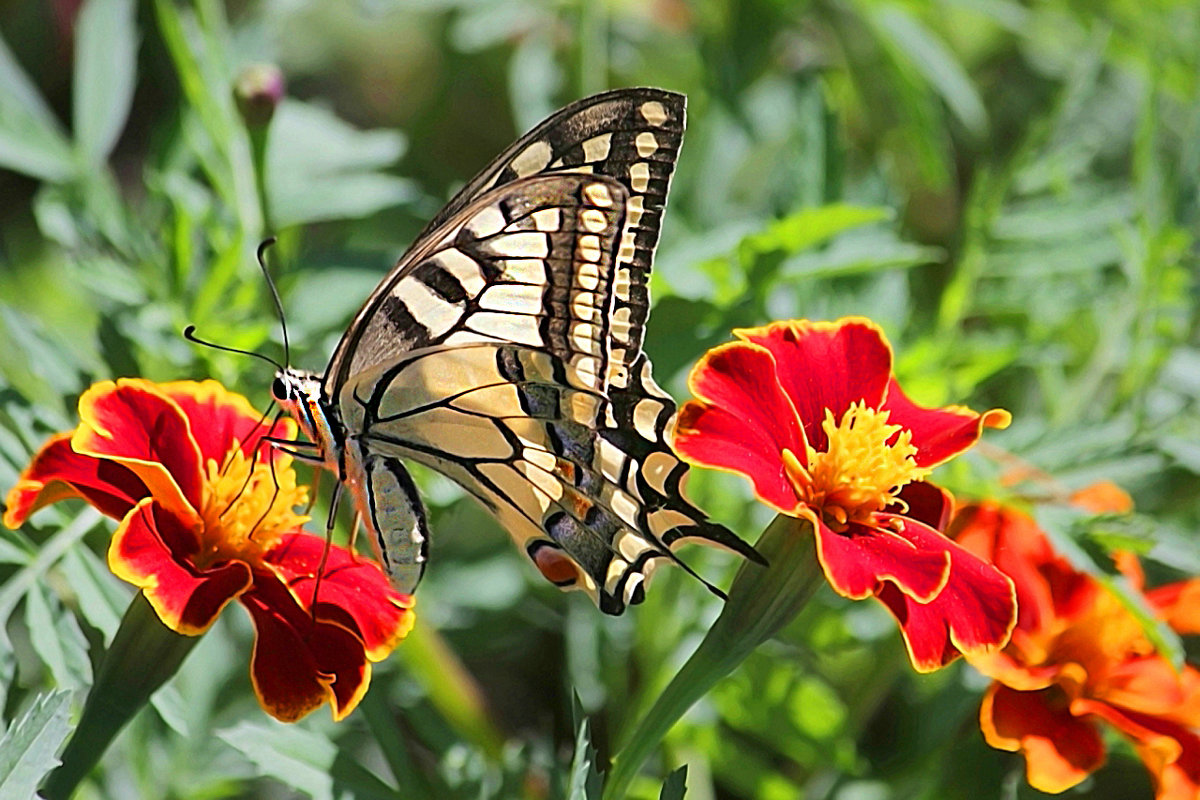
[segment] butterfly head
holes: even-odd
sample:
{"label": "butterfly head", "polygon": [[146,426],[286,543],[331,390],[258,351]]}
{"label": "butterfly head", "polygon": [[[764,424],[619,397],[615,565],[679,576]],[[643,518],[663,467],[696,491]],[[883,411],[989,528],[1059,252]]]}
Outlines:
{"label": "butterfly head", "polygon": [[305,371],[295,370],[290,367],[278,370],[271,385],[271,394],[280,407],[295,419],[306,436],[317,444],[322,442],[321,431],[328,431],[326,407],[321,378],[316,374]]}

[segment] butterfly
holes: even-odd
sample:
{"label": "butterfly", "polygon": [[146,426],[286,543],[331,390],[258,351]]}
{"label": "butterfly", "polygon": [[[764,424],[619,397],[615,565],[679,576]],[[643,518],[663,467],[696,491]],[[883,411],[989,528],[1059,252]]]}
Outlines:
{"label": "butterfly", "polygon": [[690,504],[681,494],[687,468],[668,447],[676,404],[654,381],[642,345],[649,306],[648,281],[668,188],[685,126],[685,96],[660,89],[630,88],[593,95],[566,106],[522,136],[479,173],[432,219],[356,314],[322,375],[283,368],[272,383],[272,394],[308,437],[309,458],[339,476],[330,521],[343,489],[351,495],[379,562],[400,592],[413,592],[428,561],[429,533],[426,513],[405,461],[424,464],[456,481],[497,519],[545,578],[564,589],[582,589],[605,613],[616,614],[643,600],[646,581],[660,560],[683,565],[673,550],[688,539],[719,546],[761,563],[756,550]]}

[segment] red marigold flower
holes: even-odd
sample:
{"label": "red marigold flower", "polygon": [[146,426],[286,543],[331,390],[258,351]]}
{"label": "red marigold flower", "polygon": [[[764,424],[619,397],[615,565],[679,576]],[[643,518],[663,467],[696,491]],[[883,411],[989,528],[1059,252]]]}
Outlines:
{"label": "red marigold flower", "polygon": [[1007,640],[1015,615],[1012,585],[1000,572],[940,534],[949,517],[951,499],[943,490],[923,480],[933,467],[964,451],[978,440],[984,427],[1005,427],[1011,419],[998,409],[981,414],[957,406],[927,410],[905,397],[892,374],[892,352],[880,329],[867,319],[849,318],[831,323],[789,321],[734,332],[739,340],[713,349],[695,366],[688,381],[695,398],[681,408],[674,436],[674,448],[691,463],[739,473],[752,481],[757,497],[781,513],[810,520],[816,532],[818,558],[830,584],[839,594],[856,599],[877,596],[898,619],[914,667],[920,671],[936,670],[962,653],[998,648]]}
{"label": "red marigold flower", "polygon": [[[280,720],[296,721],[328,700],[336,720],[353,710],[369,684],[371,663],[385,658],[413,626],[412,598],[394,591],[378,566],[334,545],[327,552],[325,539],[300,530],[305,518],[292,510],[306,502],[307,489],[297,486],[291,459],[262,440],[264,436],[294,437],[294,423],[287,419],[268,427],[245,398],[227,391],[214,381],[156,384],[139,378],[97,383],[79,398],[80,424],[74,431],[53,436],[36,455],[8,496],[4,524],[15,528],[39,507],[70,497],[81,497],[120,523],[110,544],[107,561],[116,575],[140,588],[165,625],[181,634],[203,634],[229,602],[237,598],[250,614],[257,632],[251,664],[253,684],[263,708]],[[326,559],[313,606],[323,554]]]}
{"label": "red marigold flower", "polygon": [[[962,508],[950,529],[961,546],[991,560],[1015,582],[1020,614],[1009,645],[999,653],[970,657],[971,664],[994,680],[982,702],[979,725],[992,747],[1024,754],[1028,784],[1044,792],[1061,792],[1079,783],[1105,762],[1102,722],[1110,725],[1130,740],[1151,774],[1159,800],[1193,800],[1200,795],[1200,673],[1188,664],[1179,673],[1155,648],[1135,616],[1114,593],[1090,575],[1077,570],[1055,550],[1031,517],[990,501]],[[1124,552],[1116,557],[1116,564],[1159,617],[1184,634],[1198,631],[1200,580],[1193,579],[1144,592],[1141,568],[1136,557]]]}

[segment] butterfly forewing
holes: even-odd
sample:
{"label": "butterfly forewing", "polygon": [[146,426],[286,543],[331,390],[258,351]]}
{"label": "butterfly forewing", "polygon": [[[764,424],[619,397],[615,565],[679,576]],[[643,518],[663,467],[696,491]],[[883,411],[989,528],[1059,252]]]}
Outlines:
{"label": "butterfly forewing", "polygon": [[[626,373],[618,367],[634,363],[640,350],[649,307],[648,286],[651,264],[669,184],[681,142],[685,115],[685,97],[679,94],[649,87],[611,91],[585,98],[562,109],[515,142],[465,186],[429,224],[360,311],[336,349],[326,373],[326,391],[333,398],[350,375],[425,343],[421,327],[425,320],[417,311],[388,297],[395,294],[395,284],[428,258],[430,247],[444,246],[446,237],[460,235],[456,221],[485,194],[536,176],[558,173],[595,174],[613,179],[626,191],[620,202],[624,215],[618,232],[611,285],[614,298],[606,316],[613,321],[613,381],[619,384]],[[391,310],[393,340],[385,343],[372,335],[382,333],[374,317]],[[456,254],[448,252],[447,259],[455,263]],[[432,314],[443,311],[435,301]],[[457,274],[453,263],[447,271]]]}

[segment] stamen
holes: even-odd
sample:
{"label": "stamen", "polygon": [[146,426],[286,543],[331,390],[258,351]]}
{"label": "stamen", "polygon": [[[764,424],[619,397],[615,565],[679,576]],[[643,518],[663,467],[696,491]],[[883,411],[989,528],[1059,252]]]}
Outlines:
{"label": "stamen", "polygon": [[235,441],[231,456],[223,460],[224,467],[214,459],[208,460],[201,513],[204,519],[201,552],[197,554],[197,563],[202,567],[222,560],[235,558],[253,563],[259,561],[285,531],[298,529],[307,518],[292,512],[293,508],[307,502],[307,487],[296,486],[294,473],[289,470],[278,472],[273,458],[265,465],[257,457],[257,451],[249,458]]}
{"label": "stamen", "polygon": [[806,464],[802,464],[794,453],[785,449],[782,455],[786,473],[800,501],[818,511],[829,526],[839,532],[852,522],[870,522],[875,512],[900,501],[896,495],[909,482],[922,479],[930,470],[916,466],[917,449],[911,442],[911,432],[888,422],[890,411],[876,411],[859,402],[851,405],[839,421],[834,419],[832,410],[827,409],[821,425],[828,443],[825,451],[819,452],[808,446],[806,450]]}

